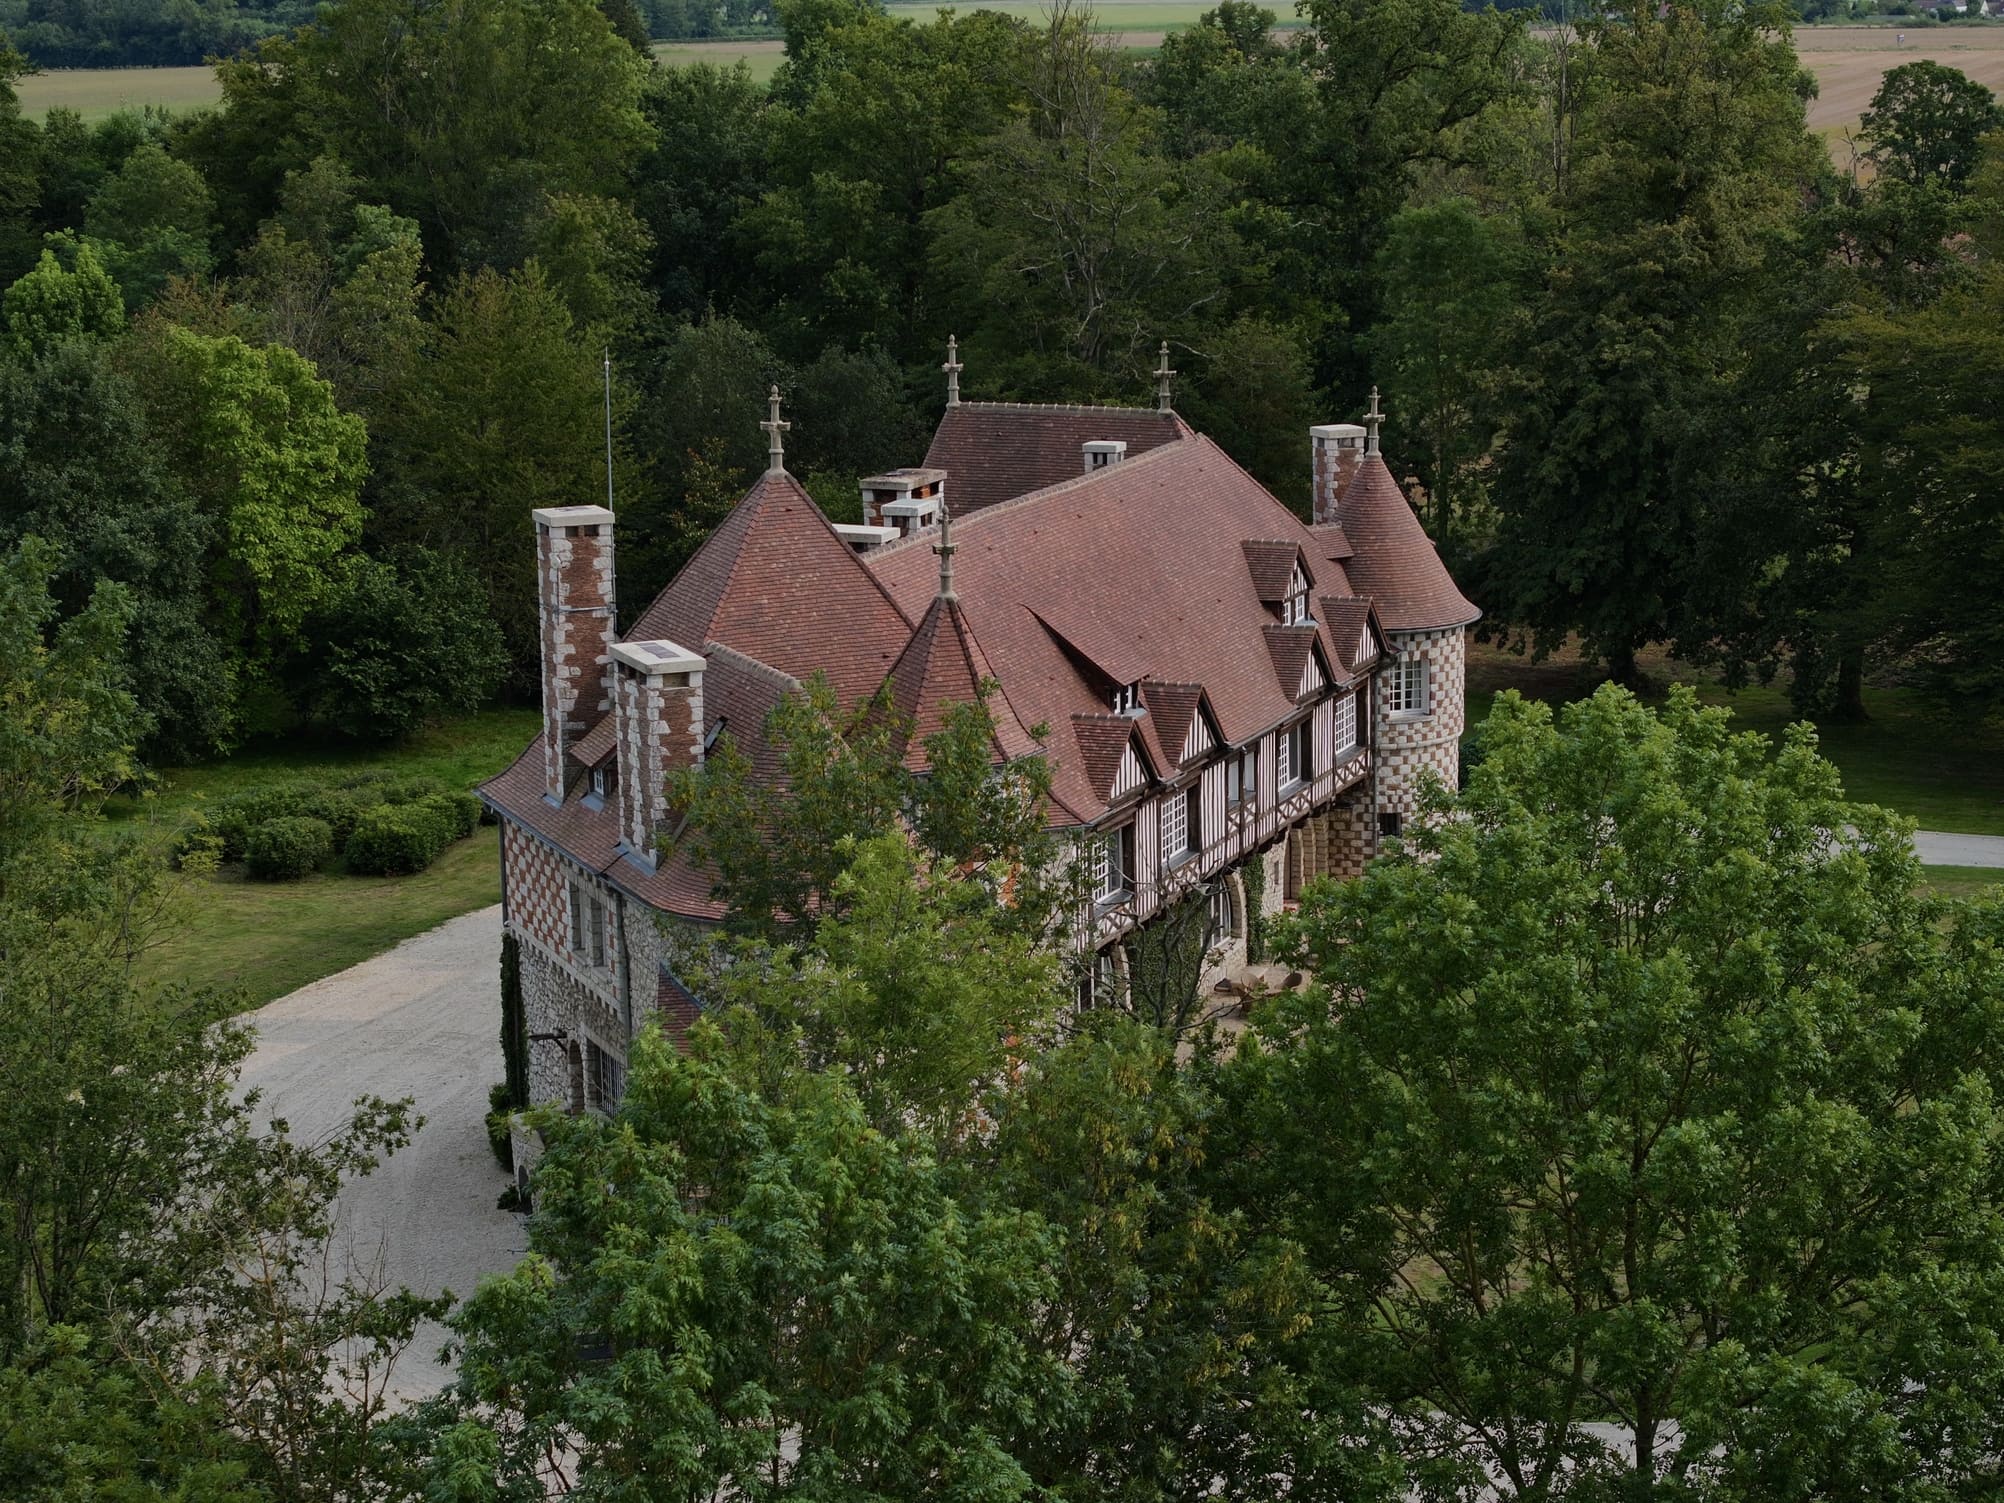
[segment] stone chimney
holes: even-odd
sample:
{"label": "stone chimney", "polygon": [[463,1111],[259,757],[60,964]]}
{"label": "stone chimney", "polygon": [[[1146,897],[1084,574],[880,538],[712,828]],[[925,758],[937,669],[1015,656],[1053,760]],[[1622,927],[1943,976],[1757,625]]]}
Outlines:
{"label": "stone chimney", "polygon": [[861,479],[864,527],[895,527],[901,536],[909,536],[936,526],[944,510],[947,471],[938,468],[908,467]]}
{"label": "stone chimney", "polygon": [[1081,443],[1083,472],[1088,474],[1121,462],[1126,458],[1127,442],[1120,440],[1091,440]]}
{"label": "stone chimney", "polygon": [[1313,478],[1313,523],[1334,524],[1337,520],[1337,503],[1357,474],[1365,451],[1366,430],[1361,424],[1339,423],[1311,427]]}
{"label": "stone chimney", "polygon": [[560,803],[565,791],[568,749],[610,709],[610,649],[615,632],[614,513],[603,506],[591,505],[537,509],[532,513],[536,529],[540,651],[545,739],[546,799]]}
{"label": "stone chimney", "polygon": [[620,840],[630,857],[651,870],[656,859],[655,837],[668,817],[667,779],[673,772],[702,763],[705,733],[702,689],[704,658],[668,639],[618,643],[613,647],[615,739],[618,772],[616,793]]}

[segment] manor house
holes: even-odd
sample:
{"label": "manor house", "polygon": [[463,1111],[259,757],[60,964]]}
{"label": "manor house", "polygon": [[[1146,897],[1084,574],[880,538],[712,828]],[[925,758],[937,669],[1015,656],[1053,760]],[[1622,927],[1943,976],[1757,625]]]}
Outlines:
{"label": "manor house", "polygon": [[1480,613],[1457,589],[1379,452],[1376,393],[1365,421],[1309,429],[1313,518],[1306,524],[1173,410],[1166,345],[1153,408],[962,402],[950,348],[946,408],[922,465],[863,479],[863,525],[832,524],[785,466],[777,391],[768,422],[770,467],[659,597],[622,617],[615,591],[615,515],[598,505],[535,510],[544,729],[513,766],[481,790],[501,822],[505,927],[520,943],[534,1098],[586,1109],[619,1099],[629,1042],[650,1015],[685,1031],[703,1004],[671,971],[661,923],[713,925],[723,913],[710,876],[682,857],[657,857],[669,772],[698,764],[728,735],[761,777],[777,772],[763,729],[773,708],[817,672],[850,704],[885,688],[909,727],[908,766],[924,772],[924,737],[991,680],[994,761],[1048,757],[1054,784],[1049,817],[1082,852],[1091,892],[1076,932],[1095,953],[1081,1000],[1089,1005],[1123,984],[1123,941],[1185,897],[1202,893],[1211,916],[1206,984],[1244,967],[1248,892],[1277,909],[1317,874],[1354,874],[1413,812],[1422,768],[1454,784],[1464,715],[1464,632]]}

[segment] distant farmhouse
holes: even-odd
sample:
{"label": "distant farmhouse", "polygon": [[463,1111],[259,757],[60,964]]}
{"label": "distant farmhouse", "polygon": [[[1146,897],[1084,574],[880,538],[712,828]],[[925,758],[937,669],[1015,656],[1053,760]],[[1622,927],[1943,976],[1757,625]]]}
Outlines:
{"label": "distant farmhouse", "polygon": [[728,734],[760,776],[777,770],[763,730],[774,707],[818,671],[847,704],[888,689],[911,732],[907,764],[924,771],[924,737],[991,679],[995,762],[1048,755],[1055,782],[1049,820],[1077,843],[1092,892],[1077,931],[1095,953],[1080,1002],[1105,1003],[1125,981],[1124,940],[1194,893],[1207,899],[1212,945],[1205,985],[1246,967],[1247,866],[1264,867],[1252,889],[1276,909],[1318,874],[1354,875],[1413,811],[1423,768],[1454,784],[1464,715],[1464,635],[1480,613],[1456,588],[1379,452],[1376,397],[1365,423],[1312,427],[1313,521],[1306,525],[1173,410],[1166,347],[1154,408],[962,402],[950,350],[947,406],[923,465],[863,480],[864,526],[833,525],[784,466],[777,392],[769,422],[771,466],[663,593],[618,632],[612,511],[586,506],[536,510],[544,730],[515,764],[481,791],[501,821],[505,927],[520,943],[534,1100],[607,1108],[621,1093],[630,1039],[651,1015],[674,1034],[691,1025],[703,1004],[673,973],[659,923],[712,926],[723,916],[711,876],[682,857],[656,858],[670,772],[697,765]]}

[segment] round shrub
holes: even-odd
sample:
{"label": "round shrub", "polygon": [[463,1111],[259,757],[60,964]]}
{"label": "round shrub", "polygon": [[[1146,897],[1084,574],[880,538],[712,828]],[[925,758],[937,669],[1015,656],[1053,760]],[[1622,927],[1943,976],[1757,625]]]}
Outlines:
{"label": "round shrub", "polygon": [[304,816],[285,816],[267,820],[250,831],[246,845],[246,857],[249,876],[264,881],[297,880],[314,870],[332,854],[333,844],[330,828],[325,821]]}
{"label": "round shrub", "polygon": [[426,870],[453,837],[450,825],[441,811],[423,804],[380,804],[362,814],[346,846],[346,859],[350,872],[375,875],[406,875]]}
{"label": "round shrub", "polygon": [[226,861],[247,860],[248,839],[254,829],[272,819],[287,817],[312,817],[312,801],[319,790],[316,784],[302,782],[282,782],[244,790],[219,800],[207,816],[208,827],[221,841],[222,858]]}
{"label": "round shrub", "polygon": [[451,831],[451,838],[455,840],[471,835],[479,823],[483,805],[476,795],[463,791],[436,794],[422,801],[425,806],[438,812]]}

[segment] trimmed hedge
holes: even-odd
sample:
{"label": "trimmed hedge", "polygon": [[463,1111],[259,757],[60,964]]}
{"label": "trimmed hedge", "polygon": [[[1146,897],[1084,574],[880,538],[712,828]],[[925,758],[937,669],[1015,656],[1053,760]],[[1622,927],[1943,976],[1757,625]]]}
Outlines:
{"label": "trimmed hedge", "polygon": [[246,840],[246,859],[249,876],[262,881],[283,881],[296,880],[315,870],[332,855],[334,847],[331,830],[325,821],[311,817],[283,816],[265,821],[251,830]]}
{"label": "trimmed hedge", "polygon": [[[473,833],[485,810],[476,794],[450,788],[438,778],[376,771],[333,782],[288,779],[230,794],[197,819],[180,841],[179,854],[199,858],[213,851],[221,861],[250,863],[254,832],[273,822],[310,822],[324,827],[330,847],[315,863],[338,851],[346,855],[350,871],[377,874],[417,872],[427,868],[448,843]],[[268,843],[255,875],[267,880],[286,880],[304,873],[293,869],[301,859]],[[356,835],[367,823],[371,830],[356,849]],[[384,811],[413,811],[393,817]]]}
{"label": "trimmed hedge", "polygon": [[380,804],[362,814],[344,852],[350,872],[377,875],[405,875],[424,871],[456,836],[451,811],[428,802],[409,804]]}

